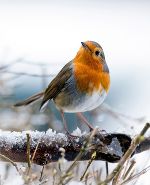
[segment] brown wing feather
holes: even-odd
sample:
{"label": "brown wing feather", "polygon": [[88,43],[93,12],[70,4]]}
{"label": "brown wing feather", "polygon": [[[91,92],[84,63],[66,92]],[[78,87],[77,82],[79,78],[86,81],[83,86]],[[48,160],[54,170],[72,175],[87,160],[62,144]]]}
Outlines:
{"label": "brown wing feather", "polygon": [[40,92],[40,93],[34,95],[30,97],[23,101],[19,102],[14,105],[14,106],[18,107],[16,106],[25,106],[41,98],[44,94],[44,92]]}
{"label": "brown wing feather", "polygon": [[58,74],[51,82],[45,91],[44,95],[40,108],[41,109],[47,101],[56,97],[61,91],[64,87],[66,82],[70,77],[72,73],[72,61],[71,61],[67,63]]}

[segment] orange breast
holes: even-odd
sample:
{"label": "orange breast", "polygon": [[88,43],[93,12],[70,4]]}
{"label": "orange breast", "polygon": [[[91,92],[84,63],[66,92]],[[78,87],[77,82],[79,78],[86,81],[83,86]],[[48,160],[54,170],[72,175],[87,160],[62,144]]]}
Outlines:
{"label": "orange breast", "polygon": [[99,91],[106,90],[104,91],[108,92],[110,84],[110,78],[109,73],[107,73],[102,71],[102,66],[94,67],[91,66],[86,64],[82,63],[75,62],[74,65],[74,73],[76,81],[76,86],[78,90],[85,93],[92,94],[94,90],[95,91]]}

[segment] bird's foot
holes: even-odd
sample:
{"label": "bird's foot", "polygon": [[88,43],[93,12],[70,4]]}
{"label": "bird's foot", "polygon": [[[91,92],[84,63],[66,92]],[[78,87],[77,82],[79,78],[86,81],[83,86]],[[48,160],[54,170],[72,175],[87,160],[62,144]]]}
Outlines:
{"label": "bird's foot", "polygon": [[67,134],[68,138],[75,139],[80,137],[78,136],[72,135],[69,131],[66,131],[66,136]]}
{"label": "bird's foot", "polygon": [[77,115],[80,119],[80,120],[84,122],[82,123],[85,123],[88,127],[91,133],[94,129],[94,127],[92,127],[92,126],[85,117],[82,113],[77,113]]}

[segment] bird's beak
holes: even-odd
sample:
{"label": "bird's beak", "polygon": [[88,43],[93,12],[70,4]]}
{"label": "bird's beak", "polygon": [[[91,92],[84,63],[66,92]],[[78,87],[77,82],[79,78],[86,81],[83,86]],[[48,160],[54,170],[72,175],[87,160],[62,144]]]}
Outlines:
{"label": "bird's beak", "polygon": [[81,43],[83,47],[84,48],[90,51],[91,53],[91,49],[83,42],[81,42]]}

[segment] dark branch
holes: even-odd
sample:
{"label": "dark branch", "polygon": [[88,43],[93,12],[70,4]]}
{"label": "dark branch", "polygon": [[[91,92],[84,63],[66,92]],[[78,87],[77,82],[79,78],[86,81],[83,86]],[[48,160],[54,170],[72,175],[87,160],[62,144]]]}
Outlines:
{"label": "dark branch", "polygon": [[[65,134],[52,132],[52,130],[48,130],[45,134],[44,132],[32,131],[28,132],[30,135],[30,151],[31,157],[34,163],[41,165],[56,161],[61,157],[60,147],[65,149],[65,158],[70,161],[73,161],[80,151],[84,143],[88,138],[90,134],[83,135],[77,138],[71,138]],[[98,130],[97,134],[93,137],[90,144],[88,149],[84,152],[80,159],[81,160],[89,160],[94,151],[96,151],[96,156],[94,160],[102,160],[110,162],[118,162],[125,153],[130,146],[132,138],[128,135],[117,133],[111,133],[109,134],[103,131]],[[27,138],[26,136],[27,132],[12,132],[0,131],[0,154],[4,155],[10,159],[15,162],[28,162],[27,149]],[[142,152],[146,150],[150,149],[150,138],[145,138],[139,146],[135,150],[134,154]],[[5,159],[1,157],[2,160],[7,160]]]}

